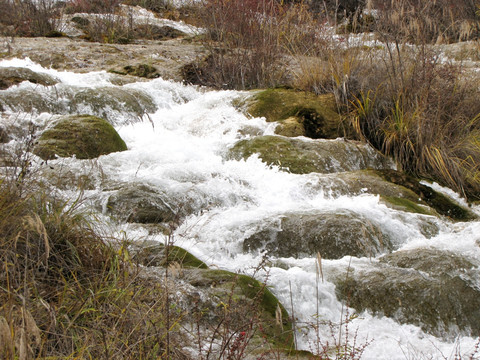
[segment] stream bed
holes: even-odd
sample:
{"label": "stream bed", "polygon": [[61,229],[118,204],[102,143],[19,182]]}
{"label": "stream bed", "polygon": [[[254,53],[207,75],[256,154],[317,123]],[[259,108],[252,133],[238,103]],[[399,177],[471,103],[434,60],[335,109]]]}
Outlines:
{"label": "stream bed", "polygon": [[[441,215],[407,211],[388,205],[375,188],[372,175],[362,175],[370,163],[335,161],[335,154],[331,155],[328,171],[296,174],[285,171],[281,164],[266,165],[257,154],[241,159],[232,155],[231,149],[240,141],[262,136],[274,136],[275,124],[246,115],[234,105],[247,96],[247,92],[209,90],[160,79],[142,81],[120,82],[118,75],[102,72],[79,74],[46,69],[26,59],[2,61],[0,67],[19,67],[52,77],[57,83],[51,87],[25,81],[0,92],[3,126],[17,126],[19,135],[5,145],[13,147],[22,141],[22,131],[34,123],[36,136],[50,126],[58,115],[87,113],[105,118],[113,125],[127,145],[128,150],[101,156],[93,160],[62,158],[45,162],[34,156],[35,166],[46,174],[57,173],[64,183],[51,183],[63,197],[75,199],[79,192],[68,183],[83,176],[89,184],[84,191],[85,202],[101,214],[114,232],[125,232],[127,237],[165,242],[165,235],[152,233],[146,228],[118,220],[130,218],[128,201],[117,201],[116,214],[112,213],[112,205],[127,189],[144,189],[144,196],[170,210],[174,244],[188,250],[211,267],[254,275],[264,280],[294,318],[297,326],[296,342],[299,349],[315,351],[319,338],[323,342],[348,342],[351,346],[368,344],[361,359],[452,359],[459,355],[467,358],[474,350],[479,331],[475,324],[479,311],[468,307],[475,297],[480,297],[480,220],[454,221]],[[300,142],[334,144],[333,149],[346,148],[345,139],[315,140],[299,137]],[[435,184],[429,185],[462,203],[456,194]],[[396,167],[390,163],[382,166],[389,169]],[[471,208],[473,212],[480,214],[479,208]],[[444,264],[445,258],[456,260]],[[317,246],[320,240],[329,244]],[[457,306],[463,296],[465,303]]]}

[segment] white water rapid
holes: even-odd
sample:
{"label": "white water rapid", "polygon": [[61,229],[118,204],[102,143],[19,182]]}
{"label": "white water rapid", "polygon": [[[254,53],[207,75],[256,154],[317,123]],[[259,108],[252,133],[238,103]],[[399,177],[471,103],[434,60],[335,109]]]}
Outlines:
{"label": "white water rapid", "polygon": [[[56,77],[60,82],[53,87],[45,87],[25,82],[4,91],[32,90],[57,103],[60,113],[68,113],[64,97],[77,91],[108,87],[139,90],[152,98],[157,110],[137,121],[113,110],[108,114],[115,119],[114,126],[127,144],[127,151],[101,156],[96,160],[58,159],[47,163],[52,168],[66,168],[77,174],[93,172],[91,178],[98,188],[86,191],[85,196],[95,205],[105,205],[110,190],[100,187],[100,183],[123,184],[147,184],[161,192],[171,194],[179,206],[186,205],[193,208],[192,214],[183,219],[174,233],[175,244],[185,248],[212,267],[251,274],[261,262],[264,254],[243,252],[243,241],[267,222],[275,222],[283,213],[296,212],[347,210],[356,213],[396,235],[394,239],[396,250],[423,247],[448,250],[480,260],[480,222],[453,223],[446,219],[430,217],[440,231],[437,235],[427,239],[418,224],[422,215],[394,210],[384,205],[377,196],[366,193],[354,196],[334,196],[320,184],[321,174],[296,175],[265,165],[256,155],[244,160],[232,160],[225,155],[238,140],[258,135],[273,134],[273,125],[262,118],[248,118],[232,105],[232,101],[247,94],[234,91],[212,91],[159,79],[135,82],[121,86],[111,82],[115,75],[104,72],[78,74],[43,68],[27,60],[1,61],[0,67],[24,67]],[[316,334],[304,324],[316,322],[316,316],[323,321],[338,323],[347,315],[356,313],[336,297],[335,286],[328,278],[350,267],[355,270],[367,268],[376,262],[375,258],[346,257],[338,260],[322,260],[323,280],[317,276],[315,258],[278,258],[268,256],[268,285],[289,311],[293,310],[298,323],[297,340],[299,349],[315,349]],[[363,311],[351,319],[347,342],[360,345],[370,341],[361,359],[453,359],[456,354],[469,355],[473,350],[477,339],[459,334],[456,339],[444,340],[425,333],[417,326],[399,323],[389,318]],[[17,108],[5,108],[3,121],[32,121],[41,129],[47,126],[53,114],[46,112],[19,113]],[[150,239],[164,242],[163,235],[152,235],[126,224],[118,224],[116,230],[126,232],[128,237]],[[320,327],[319,338],[331,341],[330,326]],[[76,197],[74,193],[65,191],[65,196]],[[81,111],[86,112],[92,110],[85,106]],[[344,333],[338,336],[345,341]],[[44,166],[39,159],[38,166]]]}

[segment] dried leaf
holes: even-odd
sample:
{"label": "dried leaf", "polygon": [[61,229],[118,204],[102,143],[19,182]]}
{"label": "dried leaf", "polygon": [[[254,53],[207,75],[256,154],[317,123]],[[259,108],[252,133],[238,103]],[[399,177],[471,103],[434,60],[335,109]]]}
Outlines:
{"label": "dried leaf", "polygon": [[17,345],[18,351],[18,359],[21,360],[27,360],[28,358],[28,345],[26,332],[24,328],[20,328],[19,333],[20,331],[19,340]]}
{"label": "dried leaf", "polygon": [[279,303],[277,303],[276,311],[275,312],[276,324],[280,326],[283,326],[283,320],[282,311]]}
{"label": "dried leaf", "polygon": [[6,320],[3,316],[0,316],[0,357],[3,359],[13,359],[14,349],[14,343],[8,322]]}
{"label": "dried leaf", "polygon": [[34,341],[37,346],[39,346],[41,342],[41,332],[36,323],[36,322],[31,314],[27,309],[23,309],[24,318],[25,322],[25,328],[28,335],[32,336]]}

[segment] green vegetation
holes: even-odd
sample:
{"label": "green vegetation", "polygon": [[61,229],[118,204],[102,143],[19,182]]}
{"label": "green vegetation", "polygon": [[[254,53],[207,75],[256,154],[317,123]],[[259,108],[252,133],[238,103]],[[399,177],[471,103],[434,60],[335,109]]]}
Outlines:
{"label": "green vegetation", "polygon": [[404,211],[428,215],[433,215],[433,213],[427,206],[422,206],[408,199],[404,198],[396,197],[382,196],[382,200],[383,200],[389,205],[397,209]]}

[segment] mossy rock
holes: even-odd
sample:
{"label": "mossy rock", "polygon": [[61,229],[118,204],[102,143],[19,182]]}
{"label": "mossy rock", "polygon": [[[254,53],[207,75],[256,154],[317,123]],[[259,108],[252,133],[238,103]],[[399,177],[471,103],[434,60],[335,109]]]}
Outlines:
{"label": "mossy rock", "polygon": [[[286,310],[273,293],[263,284],[249,276],[222,270],[203,270],[197,274],[196,279],[190,280],[191,285],[210,289],[216,296],[226,311],[239,305],[245,313],[235,314],[239,317],[238,322],[245,322],[246,318],[255,316],[255,312],[258,313],[258,321],[261,326],[261,331],[260,338],[256,339],[262,345],[264,337],[276,347],[289,351],[294,349],[294,341],[291,320]],[[280,312],[281,324],[278,323],[278,316]]]}
{"label": "mossy rock", "polygon": [[366,144],[353,141],[335,140],[306,140],[273,136],[261,136],[237,142],[230,151],[229,156],[235,159],[245,159],[257,153],[261,160],[270,165],[278,166],[283,170],[299,174],[304,174],[313,172],[328,173],[357,170],[369,168],[381,169],[391,167],[389,160]]}
{"label": "mossy rock", "polygon": [[183,268],[187,268],[208,269],[208,266],[203,262],[183,248],[173,245],[169,247],[168,254],[168,258],[166,248],[163,244],[159,243],[154,244],[150,243],[144,244],[140,243],[138,244],[134,244],[134,248],[130,252],[133,256],[134,261],[144,266],[165,266],[168,264],[177,263]]}
{"label": "mossy rock", "polygon": [[317,139],[318,138],[334,139],[340,137],[348,136],[353,133],[350,129],[346,128],[338,112],[334,96],[332,94],[322,95],[316,95],[312,93],[297,91],[289,89],[266,89],[268,90],[256,91],[246,101],[245,106],[248,113],[256,117],[265,117],[267,121],[271,122],[276,121],[280,123],[275,133],[285,136],[305,136]]}
{"label": "mossy rock", "polygon": [[455,202],[446,196],[434,190],[430,187],[420,183],[420,180],[401,172],[384,169],[386,170],[377,171],[377,174],[389,182],[400,185],[416,193],[420,199],[426,203],[432,208],[436,210],[439,214],[450,217],[454,220],[463,221],[473,220],[478,218],[473,212]]}
{"label": "mossy rock", "polygon": [[88,18],[80,16],[76,15],[78,16],[74,16],[69,20],[76,24],[83,29],[84,28],[90,24],[90,20]]}
{"label": "mossy rock", "polygon": [[0,90],[4,90],[11,86],[18,84],[24,81],[28,81],[35,84],[46,86],[52,86],[58,83],[59,81],[50,75],[38,73],[26,68],[12,67],[0,67]]}
{"label": "mossy rock", "polygon": [[377,225],[363,216],[350,211],[325,212],[319,211],[287,213],[280,215],[277,220],[266,221],[263,226],[259,226],[260,230],[245,239],[243,245],[244,251],[265,251],[270,255],[281,257],[292,257],[296,258],[316,256],[319,252],[324,259],[339,259],[345,256],[370,257],[390,251],[393,247],[390,241],[389,234],[382,232],[381,227]]}
{"label": "mossy rock", "polygon": [[115,71],[115,73],[118,73],[124,75],[130,75],[134,76],[147,78],[150,79],[157,78],[160,76],[156,68],[153,66],[146,64],[139,64],[137,65],[128,65],[123,68],[123,71]]}
{"label": "mossy rock", "polygon": [[480,291],[475,283],[480,273],[478,266],[462,256],[446,251],[427,249],[415,249],[392,253],[380,258],[380,262],[370,270],[350,271],[348,275],[344,274],[335,278],[337,295],[358,311],[369,310],[375,313],[393,318],[402,323],[410,323],[421,327],[424,331],[440,337],[447,337],[456,336],[460,332],[475,336],[480,332]]}
{"label": "mossy rock", "polygon": [[57,156],[62,157],[70,157],[75,156],[80,159],[91,159],[103,155],[115,152],[127,150],[126,144],[120,137],[113,127],[105,120],[94,116],[84,115],[74,115],[63,117],[59,120],[50,128],[43,132],[37,144],[34,149],[35,154],[45,160],[53,159]]}

